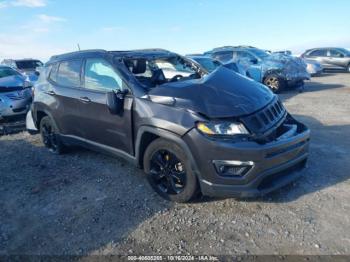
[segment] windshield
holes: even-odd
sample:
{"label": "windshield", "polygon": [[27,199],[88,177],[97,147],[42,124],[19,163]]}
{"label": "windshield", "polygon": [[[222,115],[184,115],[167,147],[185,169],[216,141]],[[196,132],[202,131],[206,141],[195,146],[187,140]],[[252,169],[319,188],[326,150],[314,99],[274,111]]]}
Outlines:
{"label": "windshield", "polygon": [[11,76],[20,75],[20,73],[16,71],[11,68],[5,67],[0,67],[0,78],[3,78]]}
{"label": "windshield", "polygon": [[22,60],[20,61],[16,61],[16,65],[18,69],[22,70],[31,69],[35,70],[37,68],[43,66],[43,63],[41,61],[37,60]]}
{"label": "windshield", "polygon": [[170,56],[168,57],[162,57],[132,58],[124,60],[125,65],[141,84],[147,88],[152,88],[156,86],[171,82],[183,81],[191,79],[196,79],[201,78],[201,75],[205,73],[201,71],[199,67],[195,66],[192,62],[179,56]]}
{"label": "windshield", "polygon": [[215,69],[221,65],[220,62],[217,61],[209,58],[199,58],[197,57],[192,59],[195,60],[197,62],[205,69],[209,72],[211,72],[215,70]]}
{"label": "windshield", "polygon": [[250,49],[248,50],[257,56],[261,59],[263,59],[269,56],[269,55],[271,55],[266,52],[260,49]]}

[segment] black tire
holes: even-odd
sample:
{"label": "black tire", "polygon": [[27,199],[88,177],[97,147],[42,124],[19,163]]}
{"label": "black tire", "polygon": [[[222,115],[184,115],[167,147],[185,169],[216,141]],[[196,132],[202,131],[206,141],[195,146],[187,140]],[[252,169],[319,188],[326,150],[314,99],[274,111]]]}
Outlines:
{"label": "black tire", "polygon": [[346,70],[347,70],[347,73],[350,73],[350,63],[349,63]]}
{"label": "black tire", "polygon": [[42,140],[46,148],[47,148],[54,154],[61,154],[65,152],[66,151],[66,147],[62,142],[59,136],[59,133],[57,128],[51,118],[47,116],[46,116],[41,119],[40,126],[40,132]]}
{"label": "black tire", "polygon": [[198,182],[196,177],[191,168],[191,164],[182,148],[175,143],[161,138],[159,138],[152,142],[145,151],[143,162],[144,166],[144,170],[147,175],[148,180],[153,189],[161,196],[165,199],[181,203],[188,202],[196,197],[199,191]]}
{"label": "black tire", "polygon": [[272,92],[277,93],[278,93],[285,88],[286,84],[284,80],[276,74],[270,74],[266,76],[264,80],[264,85],[265,85],[270,88]]}

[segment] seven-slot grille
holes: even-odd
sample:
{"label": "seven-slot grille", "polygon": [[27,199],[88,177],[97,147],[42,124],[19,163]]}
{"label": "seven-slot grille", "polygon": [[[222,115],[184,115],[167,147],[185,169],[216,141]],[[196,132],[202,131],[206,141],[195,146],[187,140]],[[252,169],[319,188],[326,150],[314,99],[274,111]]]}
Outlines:
{"label": "seven-slot grille", "polygon": [[262,134],[264,133],[281,121],[282,118],[285,117],[286,113],[287,113],[284,107],[277,97],[276,97],[273,102],[261,110],[253,114],[242,118],[242,121],[251,132],[255,134]]}

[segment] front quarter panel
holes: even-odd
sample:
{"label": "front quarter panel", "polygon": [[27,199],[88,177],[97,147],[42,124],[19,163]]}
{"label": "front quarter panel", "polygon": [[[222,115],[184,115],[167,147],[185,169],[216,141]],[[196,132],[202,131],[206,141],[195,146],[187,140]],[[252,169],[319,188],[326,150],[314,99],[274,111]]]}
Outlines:
{"label": "front quarter panel", "polygon": [[178,136],[182,136],[192,128],[194,127],[196,121],[204,120],[200,116],[195,113],[185,109],[176,107],[176,101],[174,105],[166,105],[150,101],[148,98],[136,98],[134,105],[134,116],[135,130],[139,130],[143,126],[150,126],[162,129],[167,130],[178,135]]}

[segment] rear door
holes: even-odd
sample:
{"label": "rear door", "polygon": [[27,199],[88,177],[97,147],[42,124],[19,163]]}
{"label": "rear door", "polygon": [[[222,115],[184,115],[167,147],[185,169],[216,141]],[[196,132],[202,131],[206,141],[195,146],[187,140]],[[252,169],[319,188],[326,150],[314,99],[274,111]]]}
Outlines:
{"label": "rear door", "polygon": [[124,112],[120,115],[114,115],[109,112],[106,102],[107,100],[107,92],[127,89],[125,82],[109,61],[104,58],[86,58],[84,62],[83,76],[82,78],[84,88],[81,94],[79,107],[80,113],[80,127],[85,139],[99,144],[112,147],[123,151],[129,154],[133,154],[132,129],[132,121],[131,117],[133,97],[130,92],[125,98],[124,105]]}

